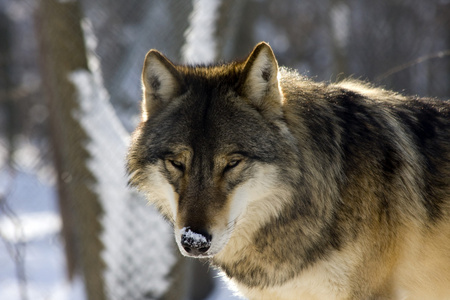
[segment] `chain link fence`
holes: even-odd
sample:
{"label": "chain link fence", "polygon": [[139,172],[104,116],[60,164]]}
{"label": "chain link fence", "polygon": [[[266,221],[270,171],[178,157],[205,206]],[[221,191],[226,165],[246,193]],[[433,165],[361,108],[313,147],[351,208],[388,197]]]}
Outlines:
{"label": "chain link fence", "polygon": [[[185,50],[207,48],[215,61],[243,58],[258,41],[265,40],[271,44],[280,63],[318,80],[335,81],[351,76],[404,93],[449,99],[450,89],[450,0],[384,0],[380,1],[334,0],[302,1],[236,0],[192,1],[170,0],[67,1],[45,0],[0,0],[0,240],[0,298],[22,299],[204,299],[213,288],[212,274],[204,264],[181,258],[174,244],[171,229],[145,201],[126,187],[124,161],[129,135],[139,120],[139,103],[141,95],[140,74],[144,56],[149,49],[157,48],[175,62],[189,61]],[[48,283],[51,278],[68,276],[75,283],[61,291]],[[211,30],[193,32],[206,26]],[[42,275],[55,270],[57,275]],[[39,258],[47,264],[38,264]]]}

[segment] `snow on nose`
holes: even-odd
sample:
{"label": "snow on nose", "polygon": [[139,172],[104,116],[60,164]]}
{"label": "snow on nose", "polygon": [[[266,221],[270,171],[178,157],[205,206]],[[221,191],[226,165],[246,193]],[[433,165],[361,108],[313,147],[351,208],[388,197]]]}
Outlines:
{"label": "snow on nose", "polygon": [[181,229],[181,245],[186,252],[192,256],[200,256],[208,251],[211,245],[211,235],[207,231],[201,230],[196,230],[196,232],[192,231],[189,227],[185,227]]}

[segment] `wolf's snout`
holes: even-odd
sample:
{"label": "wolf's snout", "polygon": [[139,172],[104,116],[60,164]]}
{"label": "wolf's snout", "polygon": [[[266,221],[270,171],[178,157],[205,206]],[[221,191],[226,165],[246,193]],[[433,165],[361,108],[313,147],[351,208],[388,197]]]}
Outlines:
{"label": "wolf's snout", "polygon": [[211,245],[211,241],[212,237],[207,231],[203,230],[197,230],[193,231],[188,227],[186,227],[181,230],[181,245],[186,252],[192,256],[200,256],[208,251]]}

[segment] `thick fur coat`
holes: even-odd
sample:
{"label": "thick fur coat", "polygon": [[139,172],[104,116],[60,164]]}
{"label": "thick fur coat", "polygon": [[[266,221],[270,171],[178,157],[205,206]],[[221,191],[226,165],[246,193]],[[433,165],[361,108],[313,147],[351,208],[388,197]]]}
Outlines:
{"label": "thick fur coat", "polygon": [[209,258],[212,264],[219,267],[242,294],[250,299],[450,299],[450,102],[404,96],[355,81],[345,81],[334,84],[317,83],[298,75],[295,71],[279,68],[271,48],[266,43],[259,43],[245,61],[211,66],[177,66],[155,50],[150,50],[145,60],[142,79],[144,89],[142,122],[134,133],[128,156],[130,183],[146,194],[148,198],[174,226],[175,238],[182,253],[187,256]]}

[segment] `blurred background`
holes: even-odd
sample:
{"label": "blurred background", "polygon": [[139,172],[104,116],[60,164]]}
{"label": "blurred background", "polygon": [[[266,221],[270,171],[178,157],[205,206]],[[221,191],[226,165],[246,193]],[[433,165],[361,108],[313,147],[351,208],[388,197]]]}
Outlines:
{"label": "blurred background", "polygon": [[216,272],[203,262],[181,258],[174,244],[171,229],[141,197],[128,189],[124,167],[129,135],[138,122],[141,93],[140,74],[144,56],[149,49],[156,48],[176,63],[204,63],[245,57],[257,42],[264,40],[270,43],[280,63],[316,80],[333,82],[351,76],[403,93],[448,99],[450,94],[450,0],[281,0],[17,0],[0,0],[0,300],[46,299],[50,300],[155,299],[233,299]]}

